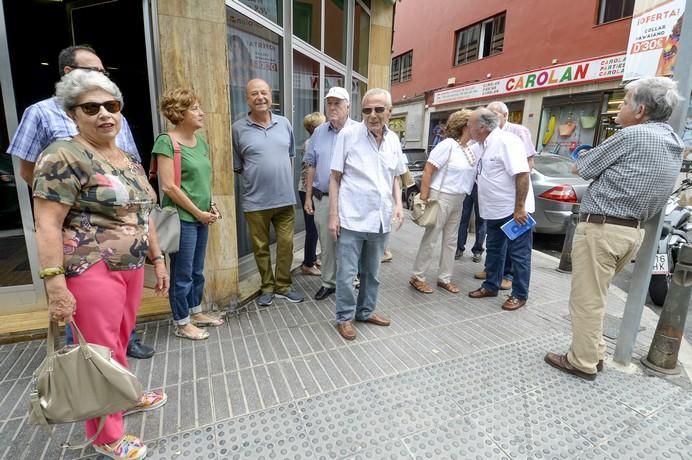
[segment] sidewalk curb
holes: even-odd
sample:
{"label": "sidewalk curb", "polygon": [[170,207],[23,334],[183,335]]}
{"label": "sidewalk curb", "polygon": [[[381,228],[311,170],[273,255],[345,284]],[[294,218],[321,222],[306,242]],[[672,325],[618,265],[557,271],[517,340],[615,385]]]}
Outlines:
{"label": "sidewalk curb", "polygon": [[[678,356],[678,360],[688,374],[692,371],[692,346],[683,335]],[[616,286],[611,284],[610,288],[610,292],[624,302],[626,302],[628,293]],[[559,258],[541,252],[536,250],[531,250],[534,256],[538,255],[541,258],[547,259],[555,262],[556,269],[559,264]],[[648,321],[652,321],[658,324],[658,316],[648,308],[644,308],[642,316],[644,318]]]}

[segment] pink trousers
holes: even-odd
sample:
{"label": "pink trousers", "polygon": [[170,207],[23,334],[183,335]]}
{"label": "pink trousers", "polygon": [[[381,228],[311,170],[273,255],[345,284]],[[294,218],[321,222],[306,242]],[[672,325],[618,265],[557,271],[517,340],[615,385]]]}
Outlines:
{"label": "pink trousers", "polygon": [[[67,287],[76,299],[77,310],[74,316],[74,320],[87,342],[110,347],[114,357],[118,362],[127,367],[126,351],[130,334],[136,322],[136,314],[142,298],[144,275],[144,268],[122,271],[110,271],[102,260],[81,274],[67,278]],[[123,416],[121,412],[108,415],[103,429],[93,444],[104,444],[119,440],[123,435]],[[93,436],[98,429],[99,419],[91,419],[86,421],[85,429],[87,438]]]}

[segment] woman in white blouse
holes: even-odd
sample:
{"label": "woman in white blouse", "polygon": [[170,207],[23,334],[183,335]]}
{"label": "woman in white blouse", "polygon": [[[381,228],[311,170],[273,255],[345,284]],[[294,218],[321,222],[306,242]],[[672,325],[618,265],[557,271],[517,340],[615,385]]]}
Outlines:
{"label": "woman in white blouse", "polygon": [[459,293],[459,288],[451,281],[458,231],[464,198],[473,189],[476,173],[476,158],[467,144],[470,139],[470,131],[467,123],[472,112],[468,110],[461,110],[450,115],[445,128],[447,138],[435,146],[431,152],[423,172],[420,195],[422,200],[437,200],[440,206],[435,227],[426,228],[421,241],[414,265],[410,284],[421,293],[430,294],[434,290],[427,284],[425,276],[432,261],[433,247],[440,233],[442,233],[442,242],[437,282],[438,286],[452,293]]}

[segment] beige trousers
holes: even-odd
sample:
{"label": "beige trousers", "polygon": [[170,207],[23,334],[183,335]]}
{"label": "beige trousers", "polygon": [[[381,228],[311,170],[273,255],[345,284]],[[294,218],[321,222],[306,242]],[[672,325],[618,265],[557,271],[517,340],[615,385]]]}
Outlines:
{"label": "beige trousers", "polygon": [[450,282],[453,274],[454,256],[457,245],[457,238],[465,194],[450,194],[431,189],[429,198],[438,200],[440,205],[436,226],[425,229],[413,267],[413,276],[420,280],[425,282],[425,275],[432,262],[432,253],[434,245],[441,233],[442,237],[438,276],[438,280],[445,283]]}
{"label": "beige trousers", "polygon": [[606,346],[603,336],[603,322],[607,300],[608,289],[615,274],[621,271],[636,255],[644,235],[644,231],[640,229],[609,224],[598,224],[582,222],[576,227],[572,247],[572,270],[571,289],[569,306],[572,326],[572,344],[567,357],[571,365],[584,372],[595,374],[597,362],[605,356]]}
{"label": "beige trousers", "polygon": [[313,197],[314,215],[314,221],[317,229],[321,252],[320,256],[321,266],[321,276],[322,286],[326,288],[336,288],[336,242],[331,238],[328,227],[329,215],[329,196],[323,196],[321,200]]}

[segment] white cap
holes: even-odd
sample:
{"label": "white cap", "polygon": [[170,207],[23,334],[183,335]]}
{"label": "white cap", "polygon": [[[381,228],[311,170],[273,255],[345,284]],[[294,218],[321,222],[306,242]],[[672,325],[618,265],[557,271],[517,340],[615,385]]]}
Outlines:
{"label": "white cap", "polygon": [[340,87],[335,86],[330,88],[325,98],[326,99],[330,97],[334,97],[336,98],[345,100],[350,103],[350,98],[348,93],[347,90],[341,87]]}

